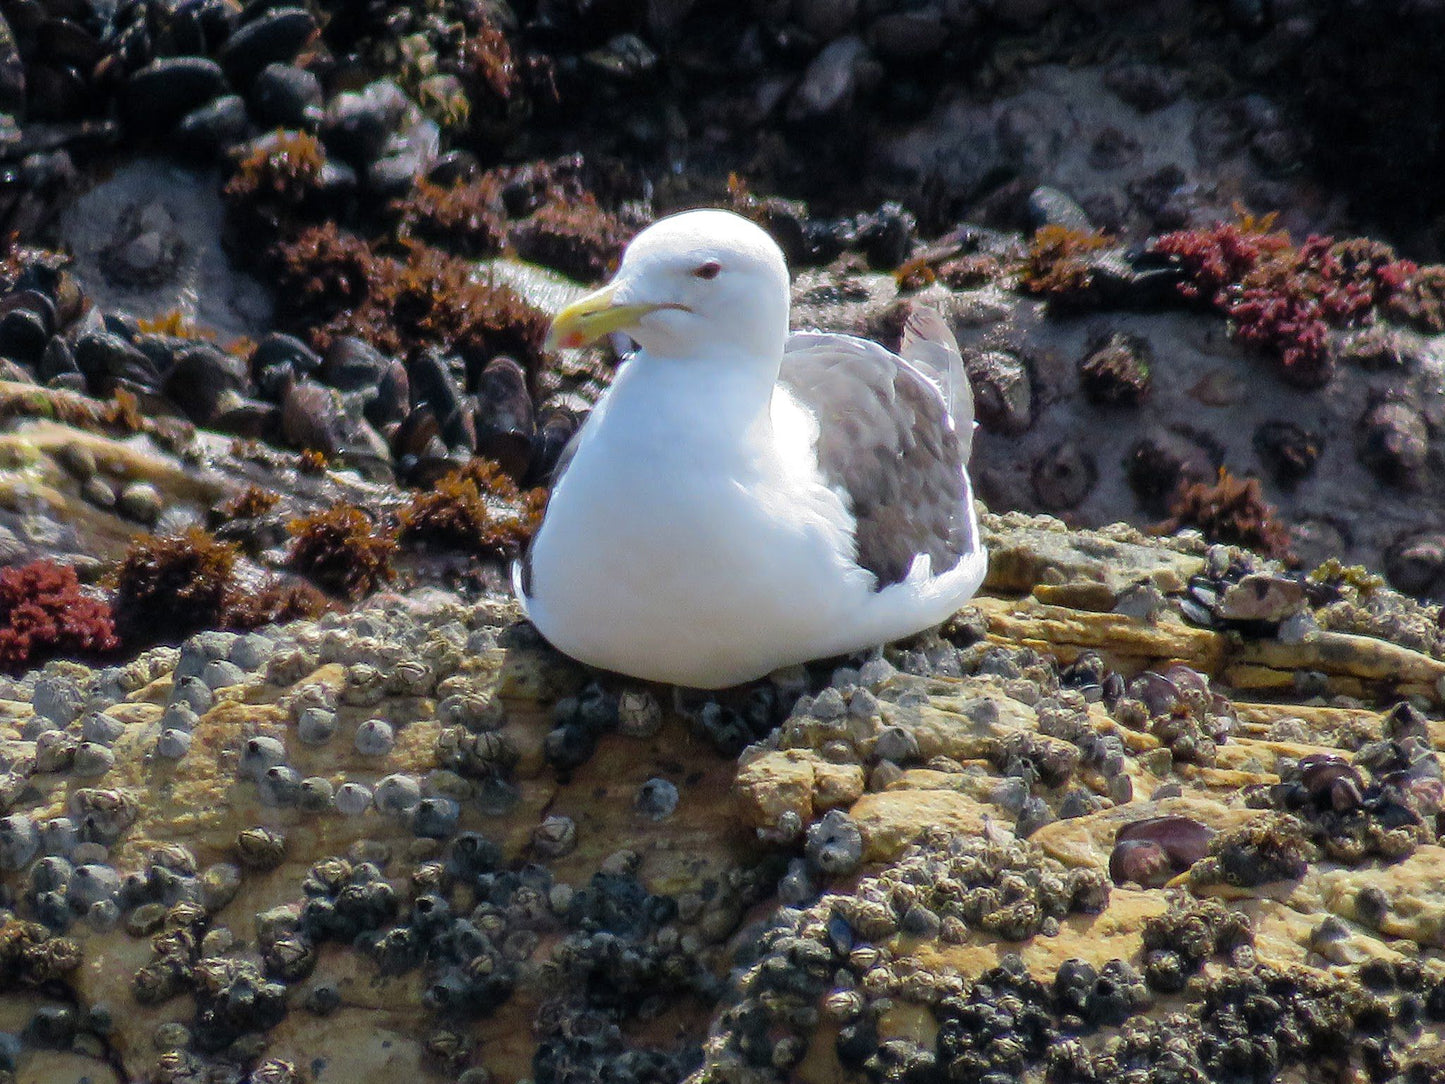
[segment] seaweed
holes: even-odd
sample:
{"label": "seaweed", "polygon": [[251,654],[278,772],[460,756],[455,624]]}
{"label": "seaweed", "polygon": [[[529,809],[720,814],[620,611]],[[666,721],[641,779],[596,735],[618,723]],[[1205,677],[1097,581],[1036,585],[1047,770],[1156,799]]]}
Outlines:
{"label": "seaweed", "polygon": [[395,534],[378,523],[365,511],[356,505],[339,502],[324,510],[293,521],[289,526],[292,539],[288,560],[291,569],[310,578],[330,593],[355,601],[371,593],[394,576],[391,560],[397,545]]}
{"label": "seaweed", "polygon": [[92,654],[110,651],[118,644],[110,605],[85,593],[73,568],[43,559],[22,566],[0,569],[0,670],[19,672],[59,655]]}

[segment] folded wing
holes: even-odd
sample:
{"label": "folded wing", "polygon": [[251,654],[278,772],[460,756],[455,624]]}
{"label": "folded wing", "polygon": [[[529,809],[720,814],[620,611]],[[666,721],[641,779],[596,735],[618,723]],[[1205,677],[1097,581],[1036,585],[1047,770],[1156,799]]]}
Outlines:
{"label": "folded wing", "polygon": [[826,482],[845,497],[856,523],[856,561],[875,575],[878,589],[904,581],[919,556],[927,556],[934,576],[952,568],[977,545],[966,466],[972,431],[972,398],[958,349],[942,319],[931,310],[916,308],[905,330],[901,357],[868,340],[841,334],[799,332],[789,337],[779,379],[791,394],[816,416],[819,427],[817,451],[819,469]]}

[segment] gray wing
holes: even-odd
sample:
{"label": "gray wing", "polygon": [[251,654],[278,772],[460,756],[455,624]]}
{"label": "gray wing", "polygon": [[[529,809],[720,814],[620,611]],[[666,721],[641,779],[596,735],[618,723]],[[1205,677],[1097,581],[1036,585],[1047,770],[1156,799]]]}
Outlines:
{"label": "gray wing", "polygon": [[940,390],[958,432],[965,464],[970,459],[975,415],[973,395],[963,360],[955,338],[947,323],[934,308],[914,304],[905,322],[899,354],[925,373]]}
{"label": "gray wing", "polygon": [[[953,568],[975,545],[970,486],[964,470],[972,427],[972,400],[960,358],[952,382],[961,414],[952,417],[945,401],[945,381],[953,368],[946,354],[959,352],[942,320],[934,315],[947,338],[942,340],[926,318],[905,331],[903,348],[914,355],[906,360],[869,341],[848,335],[806,332],[792,334],[786,346],[779,379],[798,401],[813,412],[819,424],[817,451],[819,469],[827,483],[845,495],[856,521],[857,563],[875,574],[879,589],[905,579],[917,555],[928,554],[934,575]],[[933,361],[943,361],[940,383],[933,382]]]}

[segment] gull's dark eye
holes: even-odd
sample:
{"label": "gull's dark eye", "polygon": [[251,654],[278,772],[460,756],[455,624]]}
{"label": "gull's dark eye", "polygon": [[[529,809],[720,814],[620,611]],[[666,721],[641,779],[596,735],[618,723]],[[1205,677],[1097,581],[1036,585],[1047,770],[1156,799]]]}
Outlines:
{"label": "gull's dark eye", "polygon": [[692,272],[695,277],[705,280],[711,280],[716,278],[721,270],[721,266],[719,262],[710,260],[696,267]]}

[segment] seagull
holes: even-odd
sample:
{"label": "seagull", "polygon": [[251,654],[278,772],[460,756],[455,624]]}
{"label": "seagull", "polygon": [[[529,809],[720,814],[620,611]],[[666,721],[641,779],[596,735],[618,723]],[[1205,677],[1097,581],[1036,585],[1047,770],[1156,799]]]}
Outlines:
{"label": "seagull", "polygon": [[790,280],[782,250],[761,227],[731,212],[703,208],[664,217],[634,237],[609,284],[561,310],[550,327],[548,348],[577,348],[620,332],[637,345],[560,460],[542,523],[513,570],[513,587],[530,621],[555,648],[585,664],[651,681],[701,689],[733,687],[794,664],[852,654],[921,632],[946,620],[978,590],[987,569],[966,468],[974,428],[972,396],[956,342],[938,312],[915,305],[897,353],[853,335],[789,330]]}

